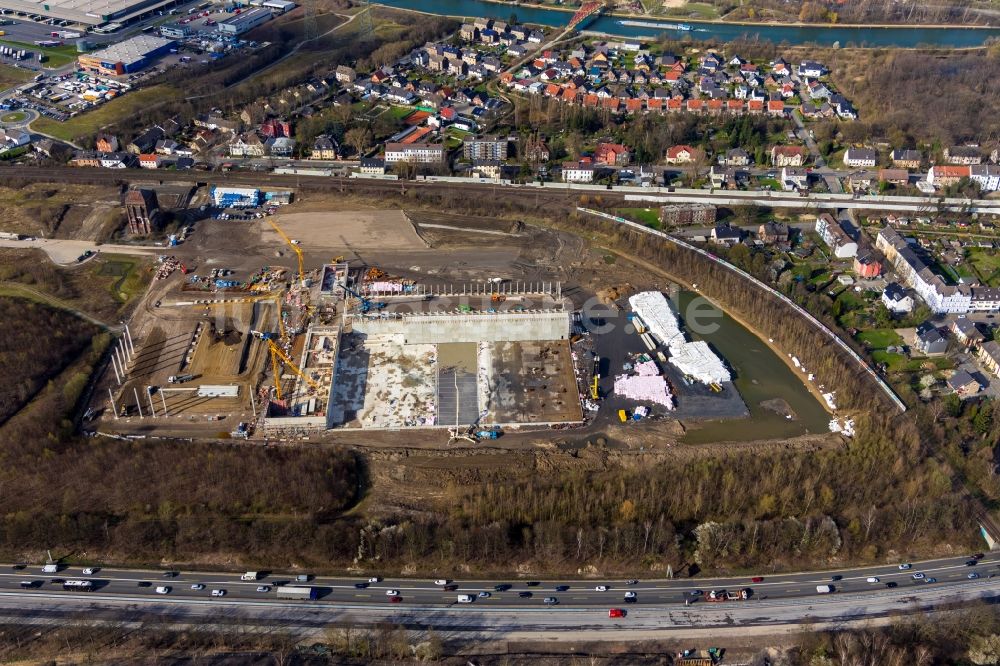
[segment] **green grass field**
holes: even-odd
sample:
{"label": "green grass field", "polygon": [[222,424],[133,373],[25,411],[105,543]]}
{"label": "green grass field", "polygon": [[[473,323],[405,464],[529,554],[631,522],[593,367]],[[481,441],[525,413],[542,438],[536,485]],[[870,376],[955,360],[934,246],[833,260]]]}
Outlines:
{"label": "green grass field", "polygon": [[871,348],[877,350],[883,350],[891,346],[898,346],[903,344],[902,338],[892,329],[873,329],[861,332],[857,335],[857,339]]}
{"label": "green grass field", "polygon": [[15,111],[1,115],[0,116],[0,122],[5,123],[18,123],[23,121],[27,117],[26,113],[19,111]]}
{"label": "green grass field", "polygon": [[988,249],[969,249],[967,252],[967,261],[971,263],[989,286],[1000,286],[1000,254],[996,250]]}
{"label": "green grass field", "polygon": [[49,68],[59,68],[74,61],[78,55],[75,45],[64,45],[56,47],[39,47],[33,44],[29,43],[5,40],[0,39],[0,43],[15,48],[28,50],[45,54],[49,59],[43,64]]}
{"label": "green grass field", "polygon": [[95,134],[100,130],[159,102],[167,98],[179,95],[181,92],[169,86],[161,85],[130,92],[93,109],[89,110],[65,122],[61,122],[45,117],[39,118],[30,125],[35,131],[68,141]]}
{"label": "green grass field", "polygon": [[619,208],[614,212],[620,216],[645,225],[654,229],[661,229],[658,210],[654,208]]}
{"label": "green grass field", "polygon": [[0,64],[0,90],[4,90],[29,81],[33,77],[33,73],[29,70]]}

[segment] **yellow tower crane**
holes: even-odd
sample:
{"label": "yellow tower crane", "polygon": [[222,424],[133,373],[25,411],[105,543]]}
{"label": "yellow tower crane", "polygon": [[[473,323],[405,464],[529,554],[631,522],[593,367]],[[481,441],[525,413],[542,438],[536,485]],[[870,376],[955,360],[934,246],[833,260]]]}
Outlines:
{"label": "yellow tower crane", "polygon": [[300,378],[310,386],[318,391],[323,391],[322,387],[302,371],[281,349],[272,339],[268,338],[266,340],[272,356],[272,366],[274,371],[276,396],[278,400],[282,400],[282,395],[280,377],[279,359]]}
{"label": "yellow tower crane", "polygon": [[296,253],[298,262],[298,276],[300,282],[304,281],[305,277],[304,273],[303,254],[301,250],[298,246],[298,242],[290,239],[280,227],[275,223],[271,217],[265,218],[268,222],[292,249]]}

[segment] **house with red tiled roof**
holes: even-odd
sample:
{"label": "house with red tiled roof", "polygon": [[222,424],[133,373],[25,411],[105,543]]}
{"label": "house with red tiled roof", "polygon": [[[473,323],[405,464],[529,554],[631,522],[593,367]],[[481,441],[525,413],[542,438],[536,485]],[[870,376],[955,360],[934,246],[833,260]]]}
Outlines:
{"label": "house with red tiled roof", "polygon": [[764,110],[764,101],[762,100],[752,99],[747,102],[747,110],[751,113],[762,113]]}
{"label": "house with red tiled roof", "polygon": [[704,104],[702,99],[695,98],[687,100],[686,105],[686,111],[693,113],[698,113],[702,112],[704,108]]}
{"label": "house with red tiled roof", "polygon": [[674,97],[667,100],[667,110],[673,112],[681,111],[684,107],[684,100],[679,97]]}
{"label": "house with red tiled roof", "polygon": [[594,157],[594,162],[610,165],[623,166],[628,164],[631,160],[631,152],[629,148],[622,144],[617,144],[602,142],[597,145]]}
{"label": "house with red tiled roof", "polygon": [[666,153],[665,162],[668,164],[686,164],[694,161],[696,154],[695,149],[687,145],[676,145],[670,147]]}
{"label": "house with red tiled roof", "polygon": [[644,99],[627,99],[626,102],[626,111],[633,113],[640,112],[644,109]]}
{"label": "house with red tiled roof", "polygon": [[727,110],[732,113],[739,113],[743,112],[744,108],[744,101],[737,99],[729,99],[726,104]]}
{"label": "house with red tiled roof", "polygon": [[619,98],[613,97],[611,98],[607,98],[603,100],[602,107],[614,111],[618,111],[620,106],[620,102]]}
{"label": "house with red tiled roof", "polygon": [[767,104],[767,111],[769,115],[778,116],[785,116],[785,104],[783,100],[770,100]]}

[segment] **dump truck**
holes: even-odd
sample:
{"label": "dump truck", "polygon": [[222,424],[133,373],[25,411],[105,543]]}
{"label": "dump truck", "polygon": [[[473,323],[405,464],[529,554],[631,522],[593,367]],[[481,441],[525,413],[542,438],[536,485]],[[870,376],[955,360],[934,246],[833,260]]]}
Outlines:
{"label": "dump truck", "polygon": [[291,585],[278,586],[276,591],[278,599],[299,599],[314,600],[318,598],[318,592],[316,588],[308,586]]}

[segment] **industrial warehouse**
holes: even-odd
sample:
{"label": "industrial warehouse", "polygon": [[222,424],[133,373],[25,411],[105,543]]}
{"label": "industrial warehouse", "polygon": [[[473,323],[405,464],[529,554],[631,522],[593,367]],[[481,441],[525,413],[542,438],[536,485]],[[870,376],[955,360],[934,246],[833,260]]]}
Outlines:
{"label": "industrial warehouse", "polygon": [[172,40],[150,35],[138,35],[122,42],[94,52],[82,54],[77,58],[80,69],[93,71],[107,76],[118,76],[139,71],[150,65],[154,60],[167,54],[176,43]]}
{"label": "industrial warehouse", "polygon": [[67,21],[83,25],[98,26],[112,21],[125,22],[147,15],[156,10],[178,5],[177,0],[48,0],[45,4],[23,0],[0,0],[0,9],[48,18]]}

